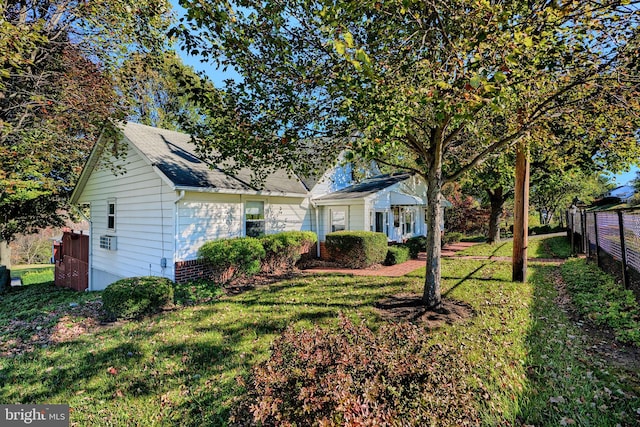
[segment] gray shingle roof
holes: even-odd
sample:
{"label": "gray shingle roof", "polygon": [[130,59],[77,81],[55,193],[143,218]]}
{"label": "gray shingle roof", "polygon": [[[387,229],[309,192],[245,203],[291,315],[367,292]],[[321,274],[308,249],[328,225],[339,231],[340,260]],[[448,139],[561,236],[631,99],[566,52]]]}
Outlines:
{"label": "gray shingle roof", "polygon": [[234,175],[229,174],[216,167],[212,167],[198,157],[190,135],[179,132],[162,129],[135,123],[127,122],[123,129],[124,134],[138,149],[144,155],[177,187],[186,187],[208,189],[247,191],[263,191],[283,193],[306,194],[307,192],[300,180],[295,177],[289,177],[285,171],[278,171],[268,177],[260,188],[253,185],[251,170],[243,169]]}
{"label": "gray shingle roof", "polygon": [[364,198],[375,193],[407,179],[411,177],[412,173],[394,173],[396,174],[382,175],[370,178],[349,187],[343,189],[320,197],[314,200],[336,200]]}

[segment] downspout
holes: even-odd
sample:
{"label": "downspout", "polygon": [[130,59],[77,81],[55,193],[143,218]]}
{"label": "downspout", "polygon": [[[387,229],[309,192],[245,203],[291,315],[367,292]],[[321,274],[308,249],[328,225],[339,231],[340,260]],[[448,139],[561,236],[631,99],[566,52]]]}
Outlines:
{"label": "downspout", "polygon": [[92,288],[93,280],[93,267],[92,263],[93,257],[93,224],[92,220],[85,215],[76,205],[71,205],[76,211],[83,219],[89,223],[89,242],[88,265],[89,269],[88,280],[88,284],[87,291],[93,291],[93,286]]}
{"label": "downspout", "polygon": [[173,280],[176,281],[176,271],[175,267],[177,260],[178,239],[179,225],[178,226],[179,220],[179,203],[185,196],[185,190],[180,190],[178,197],[174,201],[175,210],[174,223],[174,240],[173,238],[174,244],[173,258],[174,270],[174,275]]}
{"label": "downspout", "polygon": [[318,208],[316,204],[313,200],[310,199],[310,203],[314,210],[315,216],[315,222],[317,230],[316,255],[317,258],[320,258],[320,236],[319,217]]}

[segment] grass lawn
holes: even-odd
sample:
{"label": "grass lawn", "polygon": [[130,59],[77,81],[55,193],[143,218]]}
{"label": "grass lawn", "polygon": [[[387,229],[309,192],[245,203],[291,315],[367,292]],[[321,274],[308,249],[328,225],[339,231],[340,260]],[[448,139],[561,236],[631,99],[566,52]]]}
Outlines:
{"label": "grass lawn", "polygon": [[[529,236],[528,243],[528,258],[568,258],[571,254],[571,249],[570,244],[565,236],[549,237],[541,236]],[[512,240],[508,240],[492,245],[487,243],[477,244],[455,254],[459,256],[481,256],[512,257]]]}
{"label": "grass lawn", "polygon": [[23,285],[28,285],[36,283],[53,282],[54,280],[54,266],[51,264],[44,264],[42,265],[32,265],[12,266],[11,271],[11,276],[21,278]]}
{"label": "grass lawn", "polygon": [[[173,310],[138,322],[126,322],[97,327],[66,340],[61,332],[75,330],[82,319],[82,309],[100,294],[81,294],[53,288],[50,284],[31,285],[0,296],[0,350],[5,354],[0,360],[0,401],[7,403],[70,403],[72,426],[133,425],[225,425],[231,407],[244,390],[243,381],[254,364],[268,359],[270,343],[290,324],[303,328],[318,325],[333,329],[339,312],[376,330],[384,323],[373,307],[376,301],[401,292],[422,292],[424,269],[402,278],[373,278],[330,275],[298,277],[205,304]],[[589,341],[556,302],[557,294],[554,283],[560,273],[558,266],[530,265],[528,284],[510,282],[511,265],[500,261],[443,260],[443,295],[471,304],[476,315],[464,323],[429,331],[432,343],[441,343],[451,349],[450,357],[463,359],[471,368],[468,378],[478,392],[473,401],[484,425],[587,426],[637,425],[640,420],[640,381],[636,370],[619,368],[589,353]],[[14,356],[9,349],[20,341],[42,333],[58,338]],[[71,312],[67,311],[70,302],[80,303]],[[436,369],[447,370],[447,359]]]}

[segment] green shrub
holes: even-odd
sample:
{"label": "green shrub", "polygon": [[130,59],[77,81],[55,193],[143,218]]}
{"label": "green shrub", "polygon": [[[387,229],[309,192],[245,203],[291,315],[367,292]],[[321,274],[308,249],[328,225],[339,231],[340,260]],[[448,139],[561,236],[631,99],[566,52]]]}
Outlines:
{"label": "green shrub", "polygon": [[308,252],[317,243],[317,236],[314,232],[306,231],[288,231],[275,234],[267,235],[259,237],[265,251],[265,255],[262,264],[262,270],[266,272],[273,272],[285,270],[291,270],[304,254]]}
{"label": "green shrub", "polygon": [[471,371],[462,358],[451,357],[452,352],[443,345],[429,343],[431,338],[423,329],[407,322],[386,324],[376,334],[364,325],[357,326],[341,315],[340,326],[335,333],[320,329],[296,331],[294,327],[289,327],[273,344],[270,359],[254,368],[247,384],[248,393],[232,411],[231,422],[235,425],[296,425],[301,426],[324,425],[404,425],[409,419],[411,425],[480,425],[473,387],[467,382]]}
{"label": "green shrub", "polygon": [[462,239],[463,235],[462,233],[458,232],[449,232],[445,233],[442,240],[444,244],[448,244],[457,243]]}
{"label": "green shrub", "polygon": [[398,245],[396,246],[390,246],[388,249],[386,258],[384,264],[387,265],[394,265],[403,263],[407,261],[410,257],[410,252],[409,248],[403,245]]}
{"label": "green shrub", "polygon": [[409,254],[412,259],[417,259],[419,252],[426,252],[426,236],[416,236],[408,239],[405,244],[409,249]]}
{"label": "green shrub", "polygon": [[640,347],[640,307],[632,291],[625,289],[620,283],[616,283],[612,277],[601,270],[596,265],[586,263],[585,260],[569,260],[562,265],[562,276],[572,297],[574,303],[582,315],[592,320],[598,324],[605,325],[613,329],[615,337],[622,342],[630,343]]}
{"label": "green shrub", "polygon": [[102,296],[103,305],[106,312],[115,318],[132,319],[159,312],[164,307],[173,302],[174,293],[173,282],[167,278],[151,276],[121,279],[111,284],[103,291]]}
{"label": "green shrub", "polygon": [[250,276],[260,272],[261,261],[265,255],[264,247],[259,239],[250,237],[241,238],[226,239],[211,241],[206,243],[199,249],[198,254],[199,258],[211,266],[215,274],[219,276],[220,280],[224,282],[238,276]]}
{"label": "green shrub", "polygon": [[329,257],[336,262],[348,268],[366,268],[372,265],[383,263],[386,257],[388,244],[387,241],[387,236],[383,233],[363,231],[340,231],[331,233],[326,236],[326,247]]}
{"label": "green shrub", "polygon": [[186,306],[192,305],[200,303],[205,303],[213,300],[223,294],[223,290],[220,284],[211,281],[203,280],[197,280],[197,281],[179,284],[178,282],[174,286],[174,302],[179,305]]}

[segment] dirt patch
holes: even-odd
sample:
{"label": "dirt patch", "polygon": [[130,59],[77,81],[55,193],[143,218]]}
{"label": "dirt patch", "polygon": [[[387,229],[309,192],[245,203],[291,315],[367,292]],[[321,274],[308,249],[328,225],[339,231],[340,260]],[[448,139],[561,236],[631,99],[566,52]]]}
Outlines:
{"label": "dirt patch", "polygon": [[224,286],[224,291],[226,295],[235,295],[263,286],[269,285],[277,282],[294,278],[300,275],[300,271],[296,269],[278,274],[259,274],[249,277],[240,277],[232,280],[231,282]]}
{"label": "dirt patch", "polygon": [[447,298],[443,298],[441,308],[436,310],[429,310],[424,305],[421,295],[404,293],[396,295],[390,297],[377,303],[376,310],[382,318],[391,321],[407,321],[424,325],[429,329],[433,329],[441,327],[446,324],[453,324],[463,322],[473,317],[475,313],[472,307],[465,303]]}
{"label": "dirt patch", "polygon": [[[1,331],[0,338],[0,357],[12,357],[33,351],[34,349],[65,342],[72,341],[80,336],[93,331],[99,327],[104,316],[101,301],[91,301],[83,304],[68,306],[64,305],[49,314],[40,316],[28,321],[22,320],[13,320]],[[22,333],[16,334],[16,330]]]}
{"label": "dirt patch", "polygon": [[640,379],[640,348],[632,345],[626,345],[615,340],[613,331],[603,326],[597,325],[593,322],[581,316],[576,308],[573,304],[569,293],[559,271],[555,271],[553,275],[554,284],[558,294],[556,301],[558,305],[581,330],[587,339],[586,352],[593,357],[598,357],[602,359],[606,362],[628,371],[634,372],[638,382]]}

